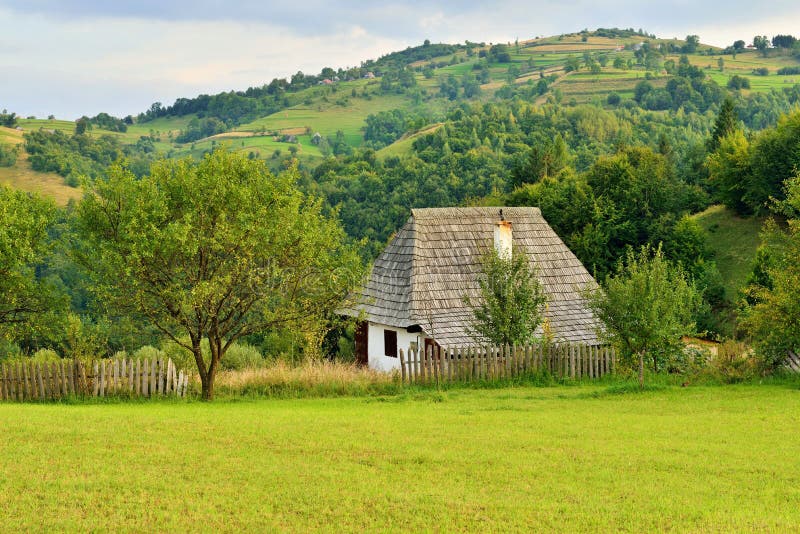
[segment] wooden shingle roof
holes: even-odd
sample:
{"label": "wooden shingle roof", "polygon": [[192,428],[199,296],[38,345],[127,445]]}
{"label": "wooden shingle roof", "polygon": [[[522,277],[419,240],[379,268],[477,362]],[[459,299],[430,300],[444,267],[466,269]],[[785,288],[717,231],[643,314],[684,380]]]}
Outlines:
{"label": "wooden shingle roof", "polygon": [[[412,210],[412,215],[374,263],[369,279],[361,291],[358,306],[346,313],[356,315],[362,312],[369,321],[401,328],[417,325],[428,335],[444,346],[473,344],[476,340],[470,337],[468,325],[472,319],[472,310],[462,302],[465,295],[474,300],[479,297],[478,277],[483,255],[492,248],[495,223],[499,220],[499,207],[481,208],[433,208]],[[586,269],[545,221],[537,207],[503,207],[503,216],[513,224],[513,246],[523,248],[536,269],[548,299],[545,315],[556,340],[597,344],[598,321],[589,310],[580,292],[587,287],[596,287],[596,283]]]}

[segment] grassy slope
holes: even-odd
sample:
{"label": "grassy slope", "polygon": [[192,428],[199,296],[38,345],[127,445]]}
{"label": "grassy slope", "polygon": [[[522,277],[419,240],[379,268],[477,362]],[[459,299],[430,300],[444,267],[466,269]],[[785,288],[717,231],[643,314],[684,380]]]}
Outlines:
{"label": "grassy slope", "polygon": [[709,237],[708,243],[714,254],[715,260],[725,283],[726,295],[729,299],[735,299],[739,289],[743,287],[751,270],[757,248],[761,242],[760,233],[764,220],[755,218],[744,219],[735,215],[730,209],[717,205],[693,216],[707,232]]}
{"label": "grassy slope", "polygon": [[386,531],[649,531],[678,529],[688,531],[794,530],[800,522],[799,443],[796,437],[800,399],[799,390],[776,386],[741,386],[663,390],[644,394],[600,395],[602,386],[548,388],[517,388],[487,391],[463,390],[384,399],[261,401],[217,404],[181,403],[72,406],[0,405],[0,455],[5,459],[0,474],[0,531],[178,530],[239,531]]}
{"label": "grassy slope", "polygon": [[[32,170],[25,151],[21,149],[16,164],[10,167],[0,167],[0,184],[8,185],[13,188],[35,193],[52,198],[58,205],[65,205],[71,199],[78,199],[82,192],[78,189],[69,187],[64,184],[62,177],[51,173],[42,173]],[[22,142],[22,132],[0,126],[0,143],[17,145]]]}

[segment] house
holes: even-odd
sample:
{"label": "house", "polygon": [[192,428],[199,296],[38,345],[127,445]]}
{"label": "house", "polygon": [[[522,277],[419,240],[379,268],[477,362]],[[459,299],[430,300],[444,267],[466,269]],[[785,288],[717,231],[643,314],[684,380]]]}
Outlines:
{"label": "house", "polygon": [[373,79],[375,78],[375,74],[372,72],[368,72],[362,77],[365,79]]}
{"label": "house", "polygon": [[435,345],[455,347],[475,344],[476,340],[469,334],[473,311],[464,303],[464,295],[474,300],[480,296],[478,278],[482,258],[493,246],[502,254],[509,254],[515,246],[523,249],[536,269],[548,299],[545,316],[550,331],[556,340],[598,345],[598,321],[588,308],[580,292],[587,287],[598,287],[591,275],[546,222],[537,207],[484,208],[483,207],[414,209],[410,218],[375,261],[367,282],[356,297],[356,304],[342,313],[360,319],[356,331],[356,352],[359,362],[384,371],[399,368],[398,351]]}

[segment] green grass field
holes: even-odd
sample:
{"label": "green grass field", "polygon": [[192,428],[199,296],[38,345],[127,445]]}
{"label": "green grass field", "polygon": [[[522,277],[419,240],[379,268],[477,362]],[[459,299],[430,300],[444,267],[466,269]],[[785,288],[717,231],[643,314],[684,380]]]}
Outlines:
{"label": "green grass field", "polygon": [[761,243],[760,233],[765,220],[757,218],[742,218],[737,216],[729,209],[719,204],[693,216],[708,234],[708,243],[723,279],[727,298],[736,299],[739,290],[744,286],[751,271],[757,248]]}
{"label": "green grass field", "polygon": [[800,389],[788,385],[669,388],[642,393],[617,394],[606,385],[410,393],[402,397],[248,401],[210,404],[168,402],[84,405],[1,405],[0,531],[341,531],[518,531],[791,531],[800,523],[800,444],[795,433],[800,420]]}

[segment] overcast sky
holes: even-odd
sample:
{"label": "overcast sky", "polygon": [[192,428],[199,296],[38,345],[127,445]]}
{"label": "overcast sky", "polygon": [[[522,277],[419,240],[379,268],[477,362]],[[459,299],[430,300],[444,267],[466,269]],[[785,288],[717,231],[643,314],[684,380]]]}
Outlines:
{"label": "overcast sky", "polygon": [[800,4],[797,0],[755,1],[662,0],[656,3],[639,0],[574,1],[554,0],[511,0],[495,2],[435,0],[379,1],[305,0],[301,2],[274,2],[267,0],[96,0],[0,0],[0,107],[21,114],[72,119],[104,111],[120,116],[141,112],[156,100],[170,105],[177,98],[259,85],[296,72],[318,73],[323,66],[344,67],[428,40],[435,42],[503,42],[601,27],[635,27],[666,38],[698,34],[704,43],[727,45],[740,38],[750,41],[755,34],[800,33]]}

